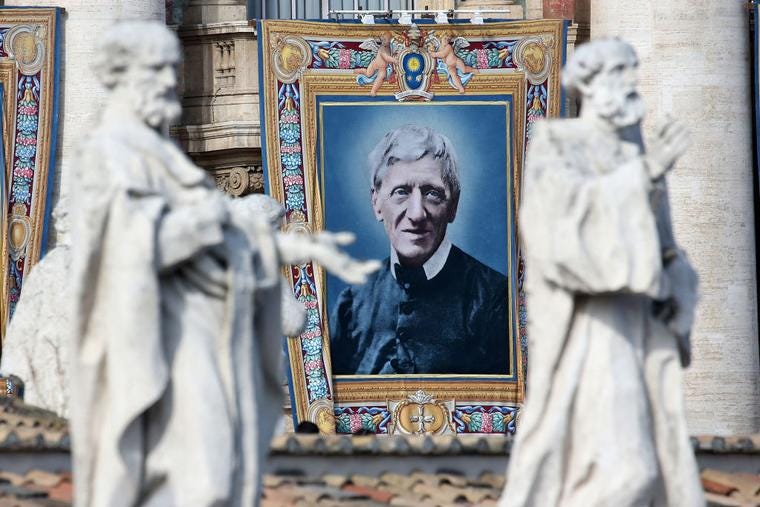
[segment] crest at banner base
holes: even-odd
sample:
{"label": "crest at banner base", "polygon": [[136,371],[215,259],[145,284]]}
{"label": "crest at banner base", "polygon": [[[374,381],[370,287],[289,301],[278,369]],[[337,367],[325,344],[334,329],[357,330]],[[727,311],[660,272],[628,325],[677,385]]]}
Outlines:
{"label": "crest at banner base", "polygon": [[391,422],[389,426],[389,434],[424,435],[441,435],[455,432],[451,414],[455,406],[454,400],[444,401],[435,400],[431,395],[419,389],[417,392],[411,395],[404,401],[388,401],[388,409],[391,414]]}

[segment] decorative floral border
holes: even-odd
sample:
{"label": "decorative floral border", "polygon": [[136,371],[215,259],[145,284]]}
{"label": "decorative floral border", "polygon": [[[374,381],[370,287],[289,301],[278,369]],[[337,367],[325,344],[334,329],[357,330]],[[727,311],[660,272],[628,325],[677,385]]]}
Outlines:
{"label": "decorative floral border", "polygon": [[[367,67],[376,54],[366,46],[367,32],[379,36],[381,30],[392,30],[397,33],[406,28],[395,25],[368,29],[359,25],[340,25],[325,23],[266,21],[259,24],[262,127],[264,159],[270,192],[285,203],[287,227],[319,228],[319,217],[310,216],[319,204],[313,201],[314,183],[305,172],[304,129],[313,128],[302,110],[305,90],[303,76],[323,76],[329,80],[345,74],[353,74],[352,69]],[[518,148],[518,163],[530,139],[533,123],[545,117],[558,115],[561,107],[557,64],[564,56],[567,25],[557,21],[487,24],[486,30],[463,26],[469,46],[457,48],[457,55],[468,65],[484,71],[484,76],[500,71],[513,75],[523,71],[525,78],[523,117],[519,124],[525,128],[523,146]],[[295,420],[320,419],[311,408],[328,406],[335,399],[324,342],[320,291],[314,265],[292,266],[290,273],[296,297],[306,305],[308,318],[306,332],[289,342],[294,414]],[[513,432],[518,406],[484,401],[490,396],[479,402],[472,400],[466,405],[457,404],[453,415],[457,432]],[[353,400],[349,405],[335,404],[332,415],[338,432],[372,431],[378,433],[386,433],[390,416],[386,406],[364,405]],[[527,368],[527,344],[525,299],[522,289],[523,270],[518,265],[517,325],[519,334],[521,385]],[[550,53],[543,68],[528,61],[531,44],[540,46]],[[439,64],[432,76],[433,86],[445,86],[446,70]],[[356,94],[369,93],[368,87],[361,87],[362,79],[357,79]],[[387,82],[393,85],[398,78],[390,67]],[[451,394],[434,390],[441,398],[454,399]]]}
{"label": "decorative floral border", "polygon": [[336,433],[343,434],[356,434],[363,431],[378,434],[388,434],[388,425],[391,421],[391,414],[387,407],[373,406],[365,407],[335,407],[334,412],[336,427]]}
{"label": "decorative floral border", "polygon": [[515,432],[517,415],[519,410],[519,407],[509,406],[467,405],[457,406],[453,413],[454,423],[456,427],[457,433],[483,433],[488,434],[507,433],[511,434]]}
{"label": "decorative floral border", "polygon": [[[5,76],[3,104],[11,116],[5,116],[9,124],[6,132],[7,160],[3,214],[3,237],[2,253],[4,257],[2,307],[0,326],[4,337],[5,327],[12,315],[22,290],[25,274],[45,254],[51,203],[50,195],[54,175],[58,112],[58,86],[60,67],[60,22],[63,8],[24,8],[2,7],[0,11],[0,68],[13,67],[12,75]],[[19,54],[13,54],[19,41]]]}

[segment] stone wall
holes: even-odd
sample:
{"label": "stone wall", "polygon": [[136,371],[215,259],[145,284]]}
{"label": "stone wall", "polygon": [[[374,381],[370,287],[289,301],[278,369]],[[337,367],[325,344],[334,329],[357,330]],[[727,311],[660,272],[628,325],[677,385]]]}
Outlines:
{"label": "stone wall", "polygon": [[693,133],[693,145],[669,179],[676,237],[692,258],[701,278],[701,301],[693,334],[693,364],[686,376],[686,399],[691,433],[728,434],[760,432],[760,363],[758,349],[755,231],[753,191],[751,67],[747,11],[741,2],[698,0],[684,4],[672,1],[646,0],[633,4],[623,0],[591,0],[591,37],[620,36],[634,45],[640,57],[641,88],[648,105],[647,132],[651,132],[659,121],[671,114],[686,122]]}
{"label": "stone wall", "polygon": [[197,164],[210,172],[221,189],[236,197],[254,192],[263,192],[264,187],[261,163],[261,137],[258,80],[258,50],[255,26],[246,20],[245,1],[231,0],[215,0],[208,2],[191,0],[183,15],[183,24],[176,29],[182,44],[185,62],[180,72],[180,92],[183,102],[183,117],[180,125],[172,129],[172,134]]}

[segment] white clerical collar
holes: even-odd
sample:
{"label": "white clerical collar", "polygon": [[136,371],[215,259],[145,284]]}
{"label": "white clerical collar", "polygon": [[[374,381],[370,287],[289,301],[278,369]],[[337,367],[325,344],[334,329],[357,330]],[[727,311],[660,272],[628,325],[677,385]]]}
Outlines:
{"label": "white clerical collar", "polygon": [[[429,280],[436,276],[443,268],[448,258],[452,245],[448,238],[445,236],[441,243],[435,252],[423,265],[423,269],[425,273],[427,280]],[[396,264],[400,264],[397,253],[391,245],[390,261],[391,267],[391,273],[394,279],[396,278],[395,269],[392,267]]]}

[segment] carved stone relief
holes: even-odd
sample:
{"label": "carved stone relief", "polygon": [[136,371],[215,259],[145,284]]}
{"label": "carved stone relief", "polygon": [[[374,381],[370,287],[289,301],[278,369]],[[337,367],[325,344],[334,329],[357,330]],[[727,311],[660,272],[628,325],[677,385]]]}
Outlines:
{"label": "carved stone relief", "polygon": [[264,193],[263,171],[261,166],[252,166],[235,167],[227,169],[220,169],[211,171],[214,177],[217,187],[226,193],[235,197],[239,197],[253,193]]}

